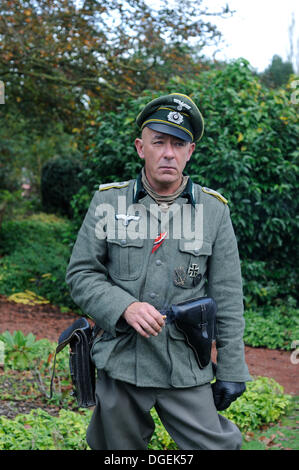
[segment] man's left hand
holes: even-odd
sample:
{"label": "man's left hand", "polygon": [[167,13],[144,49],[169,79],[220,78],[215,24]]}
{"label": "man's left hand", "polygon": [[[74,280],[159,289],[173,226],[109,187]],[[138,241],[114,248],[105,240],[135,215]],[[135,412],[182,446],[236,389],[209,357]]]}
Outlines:
{"label": "man's left hand", "polygon": [[216,382],[212,384],[212,388],[216,409],[220,411],[224,410],[230,406],[230,404],[243,394],[246,390],[246,386],[244,382],[232,382],[226,381],[216,380]]}

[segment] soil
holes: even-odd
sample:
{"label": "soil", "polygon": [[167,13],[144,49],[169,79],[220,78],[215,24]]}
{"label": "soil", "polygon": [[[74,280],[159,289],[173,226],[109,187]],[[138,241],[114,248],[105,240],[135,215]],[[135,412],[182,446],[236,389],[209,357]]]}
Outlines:
{"label": "soil", "polygon": [[[31,332],[39,339],[46,338],[56,343],[60,333],[70,325],[79,316],[74,313],[62,313],[58,307],[49,304],[37,305],[26,305],[8,301],[5,297],[0,295],[0,334],[7,330],[12,333],[16,330],[20,330],[25,334]],[[251,376],[265,376],[274,378],[278,383],[284,387],[284,392],[293,395],[299,395],[299,383],[298,364],[293,364],[290,359],[291,352],[279,350],[272,350],[265,348],[253,348],[245,345],[245,356]]]}

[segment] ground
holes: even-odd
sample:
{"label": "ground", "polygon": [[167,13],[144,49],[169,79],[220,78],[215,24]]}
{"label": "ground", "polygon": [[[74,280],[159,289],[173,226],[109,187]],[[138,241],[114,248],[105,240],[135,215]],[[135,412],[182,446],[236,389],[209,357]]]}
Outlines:
{"label": "ground", "polygon": [[[5,297],[0,295],[0,334],[6,330],[12,333],[16,330],[20,330],[25,334],[31,332],[39,339],[46,338],[56,343],[60,333],[70,325],[78,316],[74,313],[62,313],[59,308],[49,304],[43,305],[26,305],[8,301]],[[251,375],[258,376],[256,375],[271,377],[284,387],[285,394],[299,395],[299,389],[298,364],[292,364],[290,359],[291,353],[287,351],[275,350],[271,350],[264,348],[253,348],[246,346],[245,351],[246,359]]]}

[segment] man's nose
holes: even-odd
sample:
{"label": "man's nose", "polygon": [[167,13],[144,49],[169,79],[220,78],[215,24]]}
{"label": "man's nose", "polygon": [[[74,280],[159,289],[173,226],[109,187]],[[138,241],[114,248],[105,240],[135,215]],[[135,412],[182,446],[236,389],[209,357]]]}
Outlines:
{"label": "man's nose", "polygon": [[174,153],[173,146],[170,140],[169,140],[165,142],[163,155],[165,159],[166,158],[170,159],[174,158]]}

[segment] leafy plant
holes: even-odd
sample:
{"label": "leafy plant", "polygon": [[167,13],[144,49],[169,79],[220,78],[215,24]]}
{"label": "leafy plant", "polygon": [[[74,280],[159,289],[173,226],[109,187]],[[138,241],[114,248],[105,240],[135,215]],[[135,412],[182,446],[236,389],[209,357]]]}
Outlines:
{"label": "leafy plant", "polygon": [[30,365],[36,349],[39,344],[35,341],[35,337],[31,332],[26,336],[20,331],[14,331],[12,335],[9,331],[5,331],[0,337],[5,343],[5,349],[7,361],[13,368],[21,370],[28,368]]}
{"label": "leafy plant", "polygon": [[53,416],[41,409],[33,410],[28,414],[20,414],[13,420],[0,416],[0,449],[5,450],[82,450],[87,448],[85,437],[86,430],[91,414],[91,410],[84,410],[79,413],[65,410],[61,410],[58,416]]}
{"label": "leafy plant", "polygon": [[244,340],[245,344],[255,347],[266,347],[272,349],[280,348],[281,349],[291,350],[292,341],[299,338],[299,320],[298,309],[287,308],[285,314],[281,307],[274,307],[266,311],[264,310],[247,310],[245,313],[245,325]]}
{"label": "leafy plant", "polygon": [[274,379],[266,377],[258,377],[253,381],[247,383],[247,390],[241,397],[231,404],[229,408],[221,413],[226,417],[231,420],[239,427],[241,431],[246,431],[256,429],[262,425],[277,421],[279,417],[285,414],[291,402],[291,396],[283,394],[283,387],[277,383]]}

